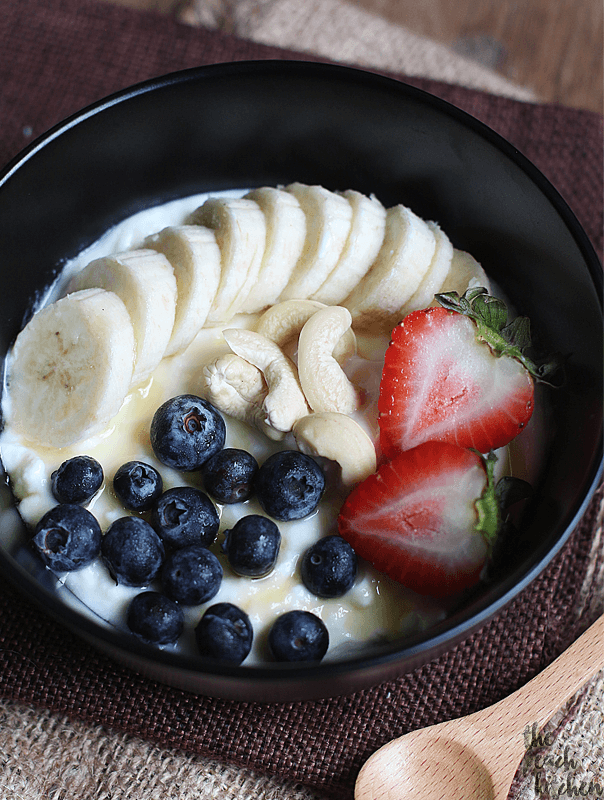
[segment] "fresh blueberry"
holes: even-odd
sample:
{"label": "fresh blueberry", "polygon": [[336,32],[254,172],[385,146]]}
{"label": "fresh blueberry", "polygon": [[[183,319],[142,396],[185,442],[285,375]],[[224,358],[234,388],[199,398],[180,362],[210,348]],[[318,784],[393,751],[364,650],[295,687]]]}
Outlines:
{"label": "fresh blueberry", "polygon": [[174,600],[185,605],[198,605],[211,599],[219,590],[223,574],[222,566],[214,554],[204,547],[199,545],[192,545],[175,551],[168,556],[162,569],[161,578],[165,593]]}
{"label": "fresh blueberry", "polygon": [[249,499],[253,492],[253,482],[258,470],[258,463],[252,454],[244,450],[232,448],[225,448],[205,462],[202,471],[205,489],[220,503],[229,504],[243,502]]}
{"label": "fresh blueberry", "polygon": [[104,476],[100,463],[90,456],[83,455],[71,458],[62,463],[51,475],[51,487],[54,497],[61,503],[84,503],[91,499],[102,485]]}
{"label": "fresh blueberry", "polygon": [[338,535],[329,535],[319,540],[306,551],[301,561],[301,572],[303,583],[313,594],[323,598],[334,598],[345,594],[352,586],[355,580],[357,572],[357,556],[351,545]]}
{"label": "fresh blueberry", "polygon": [[139,517],[127,516],[118,519],[111,524],[103,537],[101,548],[101,557],[117,583],[128,586],[141,587],[151,583],[160,570],[165,554],[161,539],[149,524]]}
{"label": "fresh blueberry", "polygon": [[41,518],[36,527],[32,541],[33,545],[48,567],[58,571],[73,571],[86,566],[96,558],[100,550],[102,535],[100,525],[92,514],[81,506],[76,504],[60,504],[52,508]]}
{"label": "fresh blueberry", "polygon": [[214,505],[206,494],[192,487],[176,487],[166,491],[161,497],[153,511],[151,523],[157,532],[167,546],[176,549],[195,544],[207,546],[213,543],[218,532],[220,522],[218,513]]}
{"label": "fresh blueberry", "polygon": [[133,511],[145,511],[151,508],[163,491],[163,482],[161,476],[155,468],[141,461],[129,461],[121,466],[117,471],[113,479],[113,488],[117,496],[127,509]]}
{"label": "fresh blueberry", "polygon": [[231,567],[237,574],[245,576],[258,577],[268,574],[273,568],[279,552],[281,540],[281,534],[276,524],[266,517],[259,515],[249,515],[239,519],[232,529],[225,531],[225,538],[222,548],[228,559]]}
{"label": "fresh blueberry", "polygon": [[223,418],[215,407],[203,399],[194,395],[184,394],[168,400],[157,409],[151,423],[150,435],[152,448],[159,461],[168,466],[181,471],[191,471],[199,469],[205,461],[223,448],[226,435],[226,426]]}
{"label": "fresh blueberry", "polygon": [[209,658],[223,660],[237,665],[242,663],[249,653],[252,645],[253,635],[253,629],[248,615],[234,604],[224,602],[215,604],[207,609],[195,629],[195,635],[199,651],[201,655]]}
{"label": "fresh blueberry", "polygon": [[329,644],[329,635],[326,627],[320,618],[310,612],[299,610],[282,613],[274,622],[269,632],[269,646],[275,660],[291,662],[302,661],[320,661],[327,651]]}
{"label": "fresh blueberry", "polygon": [[260,468],[255,481],[255,488],[258,499],[265,512],[273,518],[284,521],[298,519],[308,516],[316,509],[325,487],[325,476],[318,464],[310,457],[298,451],[292,450],[278,452],[269,457]]}
{"label": "fresh blueberry", "polygon": [[175,643],[182,633],[184,626],[184,615],[177,603],[159,593],[151,591],[146,591],[135,596],[128,607],[127,616],[127,624],[130,630],[144,641],[160,645]]}

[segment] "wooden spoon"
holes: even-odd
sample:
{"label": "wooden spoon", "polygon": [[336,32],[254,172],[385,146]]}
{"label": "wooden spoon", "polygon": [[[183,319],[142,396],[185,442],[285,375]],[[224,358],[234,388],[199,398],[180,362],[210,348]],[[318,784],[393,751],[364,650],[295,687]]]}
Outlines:
{"label": "wooden spoon", "polygon": [[385,745],[370,757],[361,770],[356,782],[355,800],[502,800],[507,800],[510,786],[525,752],[532,739],[526,740],[527,731],[539,731],[556,710],[604,665],[604,616],[602,616],[569,648],[546,669],[517,691],[492,706],[468,716],[411,732]]}

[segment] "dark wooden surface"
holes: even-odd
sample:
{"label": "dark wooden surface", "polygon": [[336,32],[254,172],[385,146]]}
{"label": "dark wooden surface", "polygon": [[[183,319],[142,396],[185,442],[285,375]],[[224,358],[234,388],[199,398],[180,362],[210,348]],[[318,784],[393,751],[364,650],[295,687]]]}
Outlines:
{"label": "dark wooden surface", "polygon": [[[541,100],[599,112],[603,112],[603,0],[463,0],[348,0],[412,31],[441,42],[491,68],[518,84],[532,88]],[[222,2],[226,7],[238,0],[111,0],[131,7],[144,8],[179,16],[188,5],[207,4],[214,9]]]}
{"label": "dark wooden surface", "polygon": [[515,82],[533,88],[541,100],[602,112],[603,100],[603,0],[463,0],[422,0],[421,4],[412,0],[350,0],[360,6],[376,11],[385,17],[475,58]]}

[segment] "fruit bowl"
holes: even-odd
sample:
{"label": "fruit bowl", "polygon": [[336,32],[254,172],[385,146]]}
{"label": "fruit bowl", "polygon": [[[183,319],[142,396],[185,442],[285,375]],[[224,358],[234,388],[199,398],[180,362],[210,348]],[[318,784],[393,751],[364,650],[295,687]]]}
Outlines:
{"label": "fruit bowl", "polygon": [[565,384],[547,395],[547,447],[532,496],[521,517],[522,543],[501,565],[496,578],[472,592],[425,632],[373,646],[369,652],[315,664],[213,665],[194,656],[150,646],[57,598],[52,574],[34,559],[26,545],[25,531],[8,486],[3,486],[0,513],[0,569],[26,596],[74,632],[121,663],[165,683],[197,693],[244,700],[274,701],[323,697],[347,693],[406,673],[455,645],[488,621],[535,579],[565,543],[585,509],[601,475],[602,346],[601,267],[587,237],[566,204],[540,172],[502,138],[467,114],[424,92],[389,79],[347,68],[291,62],[257,62],[219,65],[185,71],[136,86],[92,106],[59,125],[25,150],[0,176],[0,236],[5,274],[12,276],[1,297],[1,352],[6,353],[32,310],[66,263],[118,222],[139,211],[191,195],[298,182],[335,189],[351,187],[390,206],[402,202],[423,218],[437,220],[455,246],[473,254],[518,313],[529,315],[540,347],[566,355]]}

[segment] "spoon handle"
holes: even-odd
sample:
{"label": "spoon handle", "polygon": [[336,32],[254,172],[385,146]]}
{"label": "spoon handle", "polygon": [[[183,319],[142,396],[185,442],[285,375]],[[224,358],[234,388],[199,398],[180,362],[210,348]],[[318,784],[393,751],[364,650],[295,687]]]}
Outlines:
{"label": "spoon handle", "polygon": [[563,653],[543,671],[509,697],[495,705],[507,715],[513,713],[516,723],[536,723],[539,727],[543,726],[557,709],[567,700],[599,670],[604,667],[604,616],[602,616]]}
{"label": "spoon handle", "polygon": [[[515,692],[497,703],[469,716],[444,722],[430,728],[419,729],[394,740],[377,751],[366,763],[358,776],[355,794],[355,800],[393,800],[400,797],[414,797],[418,800],[463,800],[505,800],[517,767],[526,749],[525,732],[530,724],[541,728],[558,708],[604,665],[604,616],[602,616],[570,647],[541,673]],[[402,784],[413,792],[401,791]]]}
{"label": "spoon handle", "polygon": [[602,616],[553,662],[544,670],[522,687],[497,703],[467,717],[456,721],[459,725],[455,737],[469,745],[489,763],[494,787],[493,798],[506,798],[515,769],[530,743],[526,741],[526,732],[541,729],[554,713],[604,665],[604,616]]}

